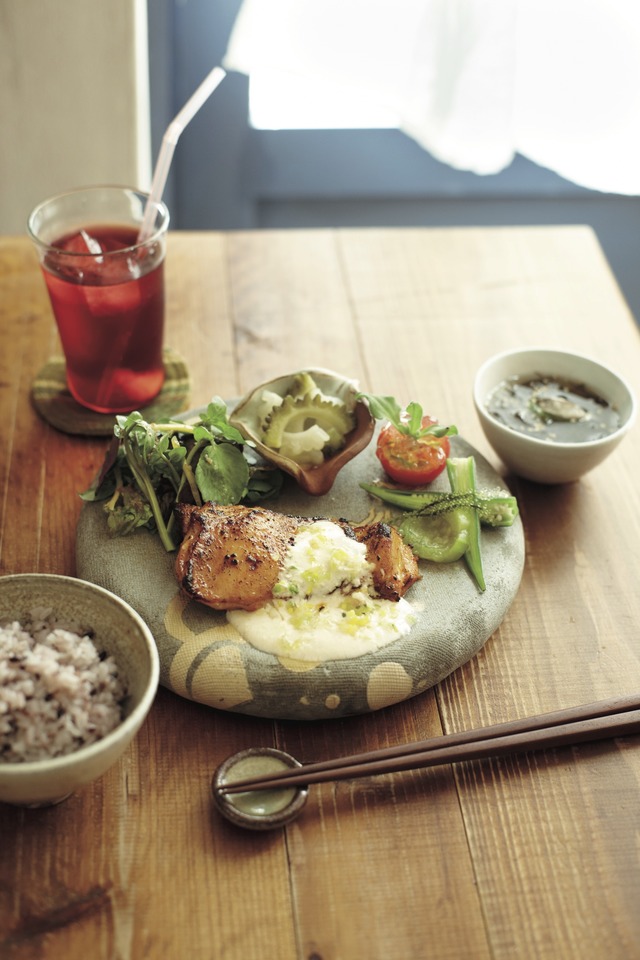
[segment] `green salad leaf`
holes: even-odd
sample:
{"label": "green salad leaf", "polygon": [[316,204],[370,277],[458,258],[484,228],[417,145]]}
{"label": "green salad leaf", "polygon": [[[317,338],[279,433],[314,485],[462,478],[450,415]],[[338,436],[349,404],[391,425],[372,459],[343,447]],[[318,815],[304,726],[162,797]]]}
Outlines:
{"label": "green salad leaf", "polygon": [[213,500],[222,505],[237,504],[245,497],[248,488],[249,474],[249,466],[240,449],[228,443],[210,443],[203,449],[195,470],[195,479],[203,501]]}
{"label": "green salad leaf", "polygon": [[220,397],[214,397],[198,420],[191,422],[172,420],[161,423],[148,423],[139,411],[115,418],[114,434],[103,464],[91,485],[80,497],[87,502],[103,502],[109,531],[114,536],[124,536],[141,526],[156,531],[166,549],[170,552],[176,548],[174,508],[179,501],[200,504],[211,500],[223,505],[236,504],[245,501],[253,503],[279,495],[282,483],[281,471],[259,461],[247,440],[229,423],[226,404]]}

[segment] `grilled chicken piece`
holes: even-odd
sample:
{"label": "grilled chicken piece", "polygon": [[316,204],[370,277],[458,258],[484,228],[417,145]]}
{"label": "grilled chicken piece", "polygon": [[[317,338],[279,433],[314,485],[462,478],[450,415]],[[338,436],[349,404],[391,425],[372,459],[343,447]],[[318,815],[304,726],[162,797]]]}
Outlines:
{"label": "grilled chicken piece", "polygon": [[[184,535],[176,557],[176,574],[181,589],[189,596],[217,610],[237,609],[256,610],[270,600],[288,549],[299,527],[313,522],[313,518],[291,517],[259,507],[221,506],[209,502],[200,507],[184,504],[175,507]],[[355,537],[366,545],[368,561],[374,565],[372,577],[378,596],[397,601],[420,576],[416,559],[397,532],[382,522],[353,528],[344,521],[334,521],[342,527],[346,535]]]}
{"label": "grilled chicken piece", "polygon": [[207,503],[200,507],[180,504],[176,508],[183,529],[183,539],[177,554],[176,571],[179,584],[185,593],[215,609],[237,609],[254,610],[265,604],[270,599],[289,545],[299,525],[298,520],[263,509],[238,506],[218,506],[213,503]]}
{"label": "grilled chicken piece", "polygon": [[403,596],[413,583],[420,579],[417,561],[412,551],[403,541],[398,533],[386,523],[378,522],[352,528],[355,538],[367,547],[367,560],[374,565],[372,575],[375,591],[381,598],[397,601]]}

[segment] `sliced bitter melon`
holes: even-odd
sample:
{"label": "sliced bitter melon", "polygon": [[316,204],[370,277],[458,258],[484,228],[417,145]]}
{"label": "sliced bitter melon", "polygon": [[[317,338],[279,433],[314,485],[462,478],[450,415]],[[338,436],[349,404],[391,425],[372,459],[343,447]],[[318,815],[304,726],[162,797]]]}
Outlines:
{"label": "sliced bitter melon", "polygon": [[303,371],[295,375],[293,382],[288,394],[296,399],[302,397],[310,397],[318,395],[322,396],[320,389],[312,376],[308,371]]}
{"label": "sliced bitter melon", "polygon": [[302,465],[317,465],[322,463],[324,459],[323,451],[330,441],[329,434],[316,424],[303,431],[289,432],[284,432],[280,449],[281,455],[293,460]]}
{"label": "sliced bitter melon", "polygon": [[283,397],[272,391],[265,390],[261,395],[259,404],[257,408],[257,415],[260,425],[261,430],[266,429],[268,418],[273,409],[281,405],[283,401]]}
{"label": "sliced bitter melon", "polygon": [[268,446],[277,450],[281,448],[284,432],[291,433],[304,431],[316,424],[330,436],[327,446],[334,450],[343,445],[347,434],[355,428],[355,419],[344,404],[338,404],[319,395],[312,396],[308,395],[296,398],[288,394],[284,399],[281,405],[272,410],[267,418],[263,435],[263,442]]}

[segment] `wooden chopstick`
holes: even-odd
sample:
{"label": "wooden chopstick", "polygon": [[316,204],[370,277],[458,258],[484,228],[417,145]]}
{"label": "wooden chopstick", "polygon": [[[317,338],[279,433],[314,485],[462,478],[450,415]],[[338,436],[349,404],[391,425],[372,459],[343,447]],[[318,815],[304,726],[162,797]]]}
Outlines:
{"label": "wooden chopstick", "polygon": [[281,787],[304,786],[315,783],[397,772],[462,761],[556,747],[594,740],[628,735],[640,732],[640,693],[515,720],[470,731],[446,735],[416,742],[309,764],[299,768],[231,782],[220,786],[220,791],[226,794]]}

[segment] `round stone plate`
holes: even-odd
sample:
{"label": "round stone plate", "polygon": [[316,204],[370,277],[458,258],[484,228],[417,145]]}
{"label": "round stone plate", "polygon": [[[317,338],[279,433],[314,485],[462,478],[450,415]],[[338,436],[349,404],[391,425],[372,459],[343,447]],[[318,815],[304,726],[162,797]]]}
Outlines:
{"label": "round stone plate", "polygon": [[[411,632],[373,653],[353,658],[314,663],[282,659],[251,647],[227,622],[225,615],[181,596],[174,573],[175,554],[167,554],[157,537],[143,529],[126,538],[109,538],[101,504],[85,504],[77,530],[77,575],[111,590],[132,605],[147,622],[156,639],[161,659],[161,683],[181,696],[224,710],[274,719],[317,720],[370,712],[422,693],[473,657],[501,623],[517,592],[524,567],[524,537],[520,517],[511,528],[482,528],[482,546],[487,590],[481,594],[463,561],[443,565],[421,562],[422,579],[406,594],[419,616]],[[393,516],[393,509],[370,497],[358,485],[382,477],[373,442],[341,470],[331,491],[322,497],[309,497],[288,477],[280,499],[263,505],[291,515],[345,518],[355,525]],[[475,455],[478,486],[492,491],[505,486],[486,460],[459,436],[452,438],[452,456]],[[434,482],[434,488],[449,489],[446,473]]]}

